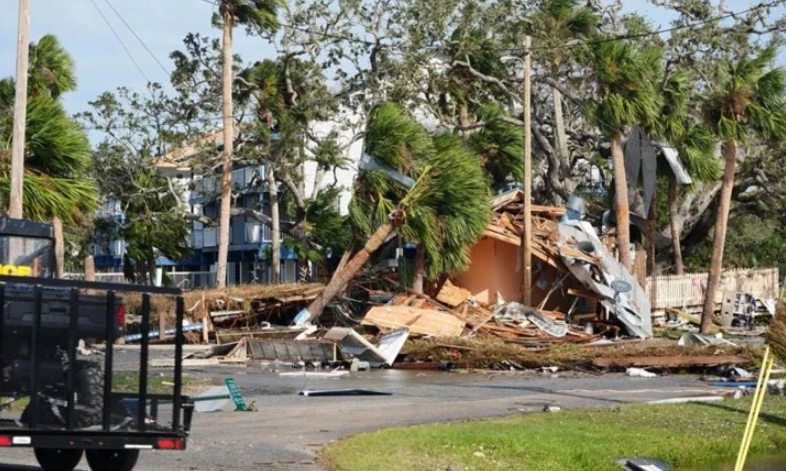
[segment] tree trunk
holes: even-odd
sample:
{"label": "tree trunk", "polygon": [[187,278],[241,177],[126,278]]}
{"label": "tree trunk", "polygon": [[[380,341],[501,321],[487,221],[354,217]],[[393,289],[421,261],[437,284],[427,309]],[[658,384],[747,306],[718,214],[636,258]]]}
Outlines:
{"label": "tree trunk", "polygon": [[670,178],[669,181],[668,195],[669,203],[669,219],[675,268],[675,272],[678,276],[684,274],[684,269],[681,248],[681,234],[677,227],[678,200],[677,183],[676,178]]}
{"label": "tree trunk", "polygon": [[411,288],[414,294],[422,295],[424,292],[425,268],[425,249],[422,244],[418,244],[416,251],[416,255],[414,265],[414,274]]}
{"label": "tree trunk", "polygon": [[562,96],[560,91],[552,86],[555,126],[555,150],[557,153],[560,164],[559,177],[566,191],[570,194],[573,190],[570,177],[570,158],[568,148],[568,140],[565,128],[565,124],[563,115]]}
{"label": "tree trunk", "polygon": [[224,15],[223,38],[222,102],[223,126],[223,149],[221,188],[219,229],[219,242],[217,258],[216,281],[217,287],[221,288],[226,286],[227,276],[227,267],[230,231],[232,157],[233,139],[232,74],[233,59],[232,54],[232,34],[233,20],[231,15]]}
{"label": "tree trunk", "polygon": [[310,304],[307,310],[309,314],[309,322],[315,319],[319,318],[327,304],[346,287],[348,283],[360,270],[374,252],[379,249],[394,229],[393,223],[389,222],[379,227],[371,236],[367,241],[364,247],[353,256],[343,267],[336,271],[322,293]]}
{"label": "tree trunk", "polygon": [[615,132],[611,138],[611,151],[613,170],[615,185],[615,206],[617,237],[617,242],[620,261],[629,272],[631,268],[630,239],[628,190],[624,162],[623,150],[621,140],[621,133]]}
{"label": "tree trunk", "polygon": [[274,176],[272,164],[268,163],[265,170],[266,176],[267,188],[270,200],[270,209],[272,222],[271,227],[271,244],[272,256],[271,260],[272,266],[272,283],[277,284],[281,282],[281,249],[280,226],[279,201],[277,187],[277,183]]}
{"label": "tree trunk", "polygon": [[718,212],[714,230],[712,252],[708,280],[701,321],[701,333],[706,335],[710,333],[715,307],[715,294],[718,288],[720,281],[725,244],[726,234],[736,167],[737,142],[732,138],[726,143],[725,162]]}
{"label": "tree trunk", "polygon": [[648,214],[648,220],[646,240],[646,272],[648,276],[654,275],[656,260],[656,241],[655,241],[657,230],[657,213],[656,211],[657,189],[653,194]]}
{"label": "tree trunk", "polygon": [[[466,128],[470,125],[470,121],[469,116],[468,107],[466,103],[458,103],[458,114],[459,124],[462,128]],[[465,129],[462,129],[461,134],[465,139],[469,136],[469,131]]]}
{"label": "tree trunk", "polygon": [[96,279],[94,259],[93,255],[87,255],[84,260],[84,281],[90,281],[94,282]]}

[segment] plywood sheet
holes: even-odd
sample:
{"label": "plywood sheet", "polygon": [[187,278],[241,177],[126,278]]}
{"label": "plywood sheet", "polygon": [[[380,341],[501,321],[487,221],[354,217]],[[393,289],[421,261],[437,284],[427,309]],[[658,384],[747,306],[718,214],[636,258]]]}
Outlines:
{"label": "plywood sheet", "polygon": [[471,292],[463,288],[455,286],[449,280],[444,283],[442,288],[439,292],[436,298],[436,300],[451,307],[457,307],[465,301],[471,296]]}
{"label": "plywood sheet", "polygon": [[385,329],[392,329],[407,327],[411,333],[416,334],[431,335],[436,337],[459,336],[464,328],[465,322],[449,313],[432,310],[415,308],[407,306],[394,306],[388,305],[370,308],[361,324],[372,325]]}

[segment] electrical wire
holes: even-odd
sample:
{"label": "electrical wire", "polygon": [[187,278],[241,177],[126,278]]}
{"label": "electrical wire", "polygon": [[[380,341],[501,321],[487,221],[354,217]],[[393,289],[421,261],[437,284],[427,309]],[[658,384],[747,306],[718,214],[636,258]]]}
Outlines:
{"label": "electrical wire", "polygon": [[140,37],[109,0],[104,0],[109,7],[126,27],[142,46],[158,65],[164,72],[168,77],[170,74],[170,72],[162,63],[151,50],[142,38]]}
{"label": "electrical wire", "polygon": [[135,67],[138,71],[148,83],[152,81],[149,78],[144,72],[127,47],[118,33],[98,6],[95,0],[90,0],[93,5],[106,24],[112,32],[119,43]]}
{"label": "electrical wire", "polygon": [[[545,50],[562,49],[576,47],[586,44],[595,44],[633,39],[639,39],[663,34],[686,29],[690,29],[714,22],[736,17],[762,9],[774,7],[786,3],[786,0],[776,0],[771,2],[762,4],[740,11],[728,13],[692,23],[657,30],[643,33],[628,35],[620,35],[588,41],[584,43],[567,43],[559,45],[536,47],[530,48],[530,50]],[[520,47],[516,49],[511,49],[508,51],[526,51]]]}
{"label": "electrical wire", "polygon": [[[759,10],[774,7],[786,3],[786,0],[775,0],[771,2],[762,4],[743,10],[732,12],[691,23],[683,25],[670,27],[644,33],[625,35],[619,35],[583,42],[571,42],[557,45],[533,47],[529,48],[529,51],[562,49],[578,47],[587,44],[593,44],[634,39],[639,39],[659,35],[676,31],[698,27],[712,22],[721,21],[725,19],[732,18]],[[316,31],[312,29],[284,23],[280,23],[282,27],[286,27],[311,34],[315,34],[327,39],[336,39],[366,45],[374,45],[373,42],[361,39],[338,35],[333,35]],[[507,52],[523,52],[526,50],[520,47],[518,48],[503,49]],[[212,5],[217,6],[217,2],[210,0],[199,0]]]}

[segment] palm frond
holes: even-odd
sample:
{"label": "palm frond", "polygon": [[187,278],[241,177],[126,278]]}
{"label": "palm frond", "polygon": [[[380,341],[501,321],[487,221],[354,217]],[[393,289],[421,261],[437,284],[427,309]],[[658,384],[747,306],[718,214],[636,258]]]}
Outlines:
{"label": "palm frond", "polygon": [[494,188],[500,188],[506,184],[509,176],[516,181],[523,181],[523,133],[520,127],[503,120],[505,113],[498,105],[490,104],[482,107],[477,114],[478,120],[486,124],[478,131],[470,135],[467,144],[474,152],[480,156],[487,172],[491,175]]}
{"label": "palm frond", "polygon": [[29,60],[29,86],[33,95],[45,92],[49,93],[52,98],[57,98],[63,93],[75,90],[77,85],[74,62],[72,57],[60,44],[56,36],[48,34],[42,37],[38,43],[32,43],[29,48],[30,53]]}
{"label": "palm frond", "polygon": [[418,174],[417,162],[427,159],[433,151],[430,139],[421,126],[415,121],[408,117],[402,108],[395,104],[387,103],[378,107],[373,113],[366,130],[365,145],[366,152],[384,164],[397,169],[411,176]]}
{"label": "palm frond", "polygon": [[[82,179],[55,178],[39,175],[35,175],[27,171],[24,180],[23,201],[24,217],[30,219],[38,221],[51,221],[53,217],[57,216],[67,225],[79,225],[86,223],[86,218],[97,206],[97,191],[94,183],[88,180]],[[10,181],[7,175],[1,175],[0,180],[0,192],[3,196],[3,200],[7,202],[8,198]]]}
{"label": "palm frond", "polygon": [[270,32],[276,32],[280,27],[280,22],[278,18],[278,9],[286,7],[286,3],[282,0],[220,0],[219,7],[219,14],[214,16],[213,21],[214,25],[219,27],[223,26],[223,16],[226,14],[232,17],[234,24],[245,25],[250,32],[255,33],[259,31]]}

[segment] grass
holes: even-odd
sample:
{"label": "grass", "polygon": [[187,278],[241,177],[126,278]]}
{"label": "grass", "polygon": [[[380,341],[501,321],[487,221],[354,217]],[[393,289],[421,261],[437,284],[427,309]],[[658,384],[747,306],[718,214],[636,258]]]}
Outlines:
{"label": "grass", "polygon": [[[113,392],[122,393],[134,393],[138,392],[139,378],[139,374],[131,372],[115,372],[113,376]],[[148,394],[173,394],[174,390],[173,377],[149,375],[148,378]],[[209,379],[199,379],[188,376],[182,376],[182,390],[183,394],[196,394],[212,386]]]}
{"label": "grass", "polygon": [[[353,470],[375,471],[462,470],[598,471],[619,469],[614,460],[638,457],[659,458],[675,466],[675,471],[694,469],[735,459],[746,421],[750,400],[743,399],[714,403],[674,405],[627,405],[614,409],[577,410],[554,413],[536,413],[509,418],[396,428],[346,438],[327,448],[321,456],[330,471]],[[765,401],[751,448],[751,455],[774,455],[786,451],[786,398],[769,396]]]}

